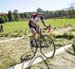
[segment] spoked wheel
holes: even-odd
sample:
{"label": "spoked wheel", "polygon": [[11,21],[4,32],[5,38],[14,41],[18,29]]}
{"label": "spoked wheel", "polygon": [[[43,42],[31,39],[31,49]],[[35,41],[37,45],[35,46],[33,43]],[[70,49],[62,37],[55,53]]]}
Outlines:
{"label": "spoked wheel", "polygon": [[48,37],[50,36],[44,35],[41,39],[40,37],[41,41],[40,40],[41,44],[39,45],[41,45],[40,50],[43,56],[47,58],[52,58],[54,56],[55,52],[55,45],[53,40],[51,39],[53,38]]}
{"label": "spoked wheel", "polygon": [[35,55],[37,51],[37,43],[35,39],[30,39],[30,44],[31,50],[34,54]]}

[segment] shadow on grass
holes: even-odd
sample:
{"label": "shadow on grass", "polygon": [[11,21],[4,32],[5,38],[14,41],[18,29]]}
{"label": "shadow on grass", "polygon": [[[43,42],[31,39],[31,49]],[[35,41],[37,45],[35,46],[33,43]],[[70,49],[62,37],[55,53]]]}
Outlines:
{"label": "shadow on grass", "polygon": [[74,55],[74,53],[70,52],[72,51],[66,50],[66,52],[72,55]]}
{"label": "shadow on grass", "polygon": [[[46,65],[46,69],[50,69],[49,65],[48,64],[45,59],[41,56],[37,56],[37,57],[35,57],[31,60],[30,61],[28,64],[28,68],[25,69],[32,69],[32,65],[36,62],[35,61],[38,57],[41,58],[41,61],[42,59],[45,65]],[[42,67],[44,66],[40,66]],[[23,69],[23,67],[21,68]],[[40,68],[42,69],[44,68]]]}
{"label": "shadow on grass", "polygon": [[[21,57],[20,59],[22,63],[21,69],[32,69],[32,65],[36,62],[35,61],[38,57],[42,59],[40,60],[44,60],[43,61],[46,66],[46,69],[50,69],[49,65],[48,64],[44,58],[44,57],[40,55],[41,56],[34,56],[37,54],[31,51],[27,51],[29,52],[24,53]],[[27,67],[28,68],[24,68],[26,60],[28,62]],[[39,48],[38,46],[37,49]],[[37,53],[37,50],[36,51]],[[46,57],[45,56],[45,58],[46,58]],[[25,62],[24,63],[24,61],[25,61]],[[42,66],[41,65],[41,67],[42,67]]]}

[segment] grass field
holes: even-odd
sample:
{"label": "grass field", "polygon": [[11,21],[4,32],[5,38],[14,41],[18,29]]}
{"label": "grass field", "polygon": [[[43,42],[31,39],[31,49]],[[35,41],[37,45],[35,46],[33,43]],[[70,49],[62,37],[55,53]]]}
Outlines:
{"label": "grass field", "polygon": [[[3,24],[4,32],[4,33],[8,33],[8,34],[18,31],[25,32],[25,30],[29,30],[28,25],[28,20],[26,21],[20,21],[8,22]],[[46,23],[51,25],[53,27],[58,27],[63,26],[69,24],[74,25],[75,27],[75,18],[71,18],[73,19],[69,18],[70,19],[65,18],[66,19],[49,19],[45,20]],[[43,26],[41,22],[39,23],[42,27]]]}

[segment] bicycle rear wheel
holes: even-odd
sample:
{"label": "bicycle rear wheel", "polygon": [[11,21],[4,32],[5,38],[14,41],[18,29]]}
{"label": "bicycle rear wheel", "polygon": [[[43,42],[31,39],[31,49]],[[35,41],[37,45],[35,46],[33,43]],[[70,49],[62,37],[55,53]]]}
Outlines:
{"label": "bicycle rear wheel", "polygon": [[53,38],[48,37],[50,36],[45,35],[40,39],[43,39],[39,42],[41,42],[40,47],[41,45],[40,50],[43,56],[45,56],[47,58],[52,58],[54,56],[55,52],[55,45],[53,40],[51,39]]}

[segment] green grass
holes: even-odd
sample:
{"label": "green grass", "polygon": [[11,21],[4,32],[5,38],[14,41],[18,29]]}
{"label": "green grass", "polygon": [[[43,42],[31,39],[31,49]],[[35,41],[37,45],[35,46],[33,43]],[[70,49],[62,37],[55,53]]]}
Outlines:
{"label": "green grass", "polygon": [[[4,32],[9,33],[13,33],[11,32],[22,30],[20,31],[25,31],[25,29],[29,30],[28,25],[28,21],[16,21],[18,22],[14,21],[16,22],[8,22],[3,24],[4,30]],[[70,19],[69,17],[69,19],[67,18],[63,19],[48,19],[45,21],[46,23],[51,25],[52,27],[56,27],[63,26],[69,24],[73,25],[74,27],[75,25],[75,18]],[[43,26],[42,23],[38,23],[42,26]]]}
{"label": "green grass", "polygon": [[58,27],[70,24],[75,26],[75,18],[70,19],[72,18],[65,18],[63,19],[50,19],[46,20],[46,23],[49,24],[53,27]]}
{"label": "green grass", "polygon": [[27,25],[28,21],[18,21],[16,22],[8,22],[3,24],[4,30],[4,32],[13,32],[17,30],[22,30],[23,31],[28,28],[28,23]]}

